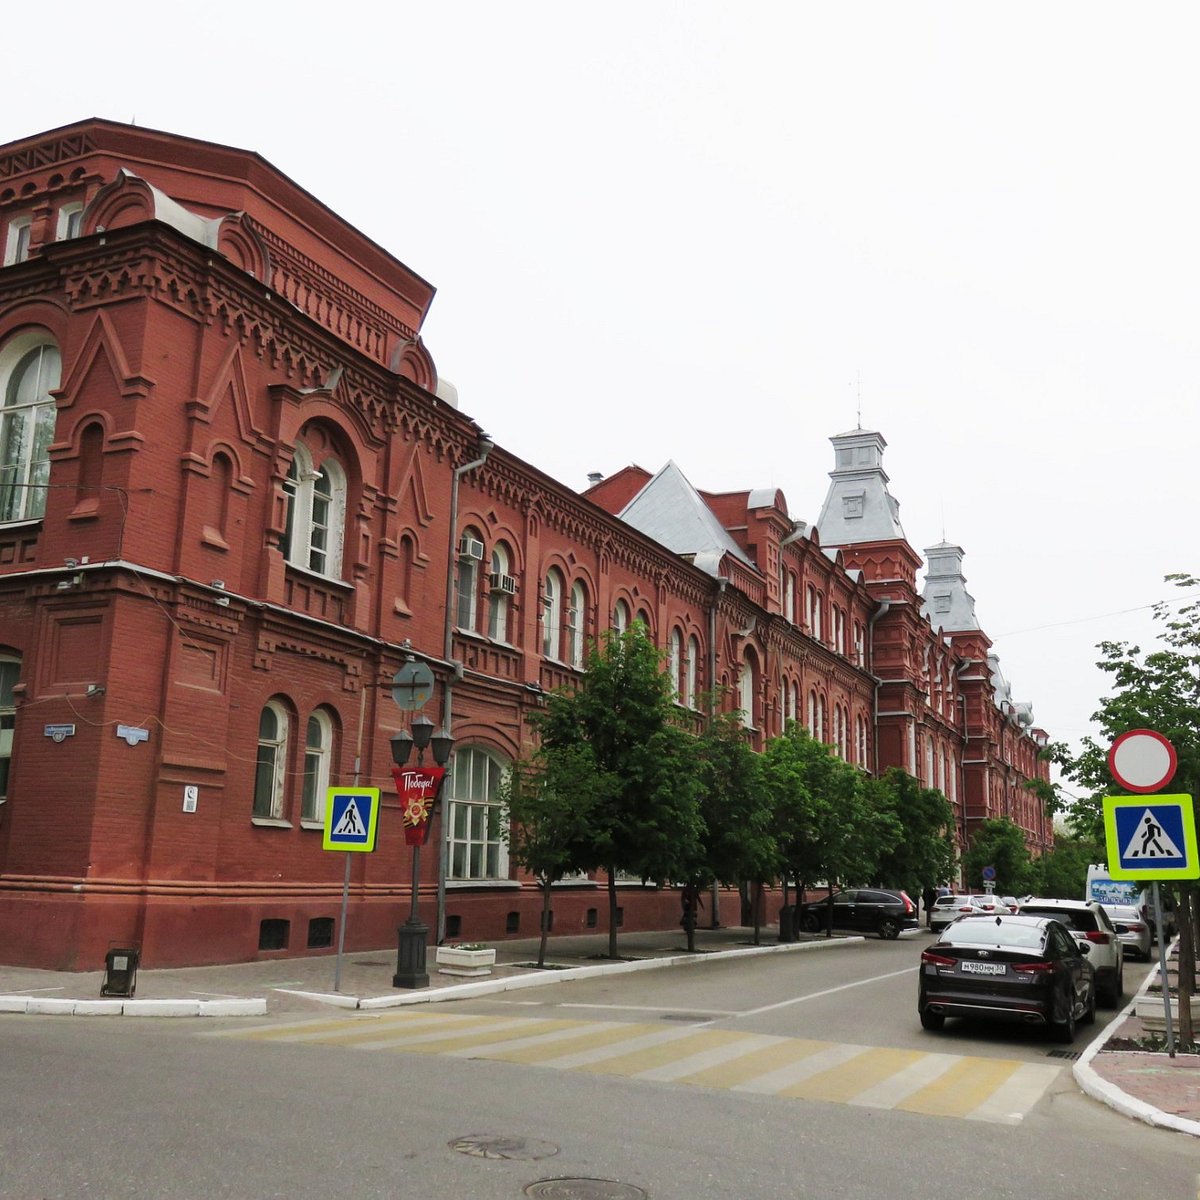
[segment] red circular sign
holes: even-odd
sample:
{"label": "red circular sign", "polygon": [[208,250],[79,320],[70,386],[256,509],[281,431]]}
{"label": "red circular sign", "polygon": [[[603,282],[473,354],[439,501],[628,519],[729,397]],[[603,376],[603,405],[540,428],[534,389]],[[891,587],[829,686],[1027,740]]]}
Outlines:
{"label": "red circular sign", "polygon": [[1165,736],[1153,730],[1139,729],[1126,732],[1115,739],[1108,754],[1108,763],[1110,771],[1116,781],[1131,792],[1148,793],[1159,790],[1174,776],[1177,766],[1177,752]]}

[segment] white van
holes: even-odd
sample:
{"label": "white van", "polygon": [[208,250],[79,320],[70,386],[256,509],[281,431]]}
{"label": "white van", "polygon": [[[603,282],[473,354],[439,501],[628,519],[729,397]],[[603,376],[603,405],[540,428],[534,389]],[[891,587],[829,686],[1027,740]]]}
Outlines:
{"label": "white van", "polygon": [[[1108,865],[1103,863],[1089,865],[1084,899],[1095,901],[1103,905],[1118,905],[1135,907],[1150,926],[1157,938],[1155,915],[1150,891],[1142,888],[1136,881],[1115,880],[1110,877]],[[1164,923],[1168,940],[1174,936],[1175,930],[1174,901],[1163,895]]]}

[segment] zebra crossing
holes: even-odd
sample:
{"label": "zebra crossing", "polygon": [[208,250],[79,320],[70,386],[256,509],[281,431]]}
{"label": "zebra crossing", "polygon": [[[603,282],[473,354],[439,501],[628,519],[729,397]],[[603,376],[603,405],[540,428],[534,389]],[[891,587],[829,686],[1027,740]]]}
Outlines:
{"label": "zebra crossing", "polygon": [[703,1025],[686,1026],[457,1013],[406,1011],[389,1015],[327,1018],[206,1034],[262,1043],[337,1046],[349,1049],[471,1058],[651,1081],[1012,1125],[1018,1124],[1065,1069],[1061,1066],[1005,1059],[908,1050],[740,1032]]}

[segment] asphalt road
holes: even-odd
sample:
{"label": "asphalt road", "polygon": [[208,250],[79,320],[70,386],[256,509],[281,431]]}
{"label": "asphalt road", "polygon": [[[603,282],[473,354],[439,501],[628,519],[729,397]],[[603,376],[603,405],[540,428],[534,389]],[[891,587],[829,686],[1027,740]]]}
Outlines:
{"label": "asphalt road", "polygon": [[[305,1020],[211,1022],[0,1017],[0,1198],[363,1197],[517,1198],[538,1181],[569,1178],[619,1182],[657,1200],[927,1199],[941,1194],[1053,1198],[1196,1197],[1200,1157],[1191,1138],[1130,1122],[1077,1092],[1067,1062],[1049,1057],[1054,1045],[1027,1031],[950,1024],[940,1036],[921,1031],[915,1016],[915,962],[924,938],[625,975],[388,1014],[336,1014]],[[963,1063],[1001,1074],[1019,1069],[1054,1076],[1017,1117],[974,1118],[804,1094],[813,1076],[780,1095],[715,1077],[677,1075],[684,1067],[740,1054],[748,1037],[767,1066],[793,1072],[801,1039],[845,1065],[823,1075],[837,1081],[856,1071],[879,1072],[880,1054],[910,1073],[947,1060],[951,1082]],[[604,1199],[616,1192],[594,1189],[546,1193]]]}

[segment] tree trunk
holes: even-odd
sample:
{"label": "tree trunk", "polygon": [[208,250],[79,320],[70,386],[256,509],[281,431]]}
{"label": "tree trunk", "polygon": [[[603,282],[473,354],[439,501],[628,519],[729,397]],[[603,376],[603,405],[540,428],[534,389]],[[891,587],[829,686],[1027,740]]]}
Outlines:
{"label": "tree trunk", "polygon": [[541,916],[541,931],[537,967],[544,970],[550,924],[550,920],[552,912],[551,905],[551,884],[549,879],[544,879],[542,883],[543,895],[543,906]]}
{"label": "tree trunk", "polygon": [[719,912],[720,884],[716,881],[714,881],[711,886],[710,917],[710,923],[709,928],[716,929],[720,927]]}
{"label": "tree trunk", "polygon": [[762,894],[762,885],[761,881],[756,881],[753,886],[753,945],[760,945],[760,917]]}
{"label": "tree trunk", "polygon": [[[1180,904],[1182,920],[1178,923],[1180,931],[1177,958],[1177,996],[1179,1012],[1179,1040],[1189,1051],[1194,1042],[1191,998],[1195,985],[1195,948],[1194,889],[1190,883],[1184,883],[1181,888]],[[1163,985],[1165,990],[1168,985],[1165,979]]]}
{"label": "tree trunk", "polygon": [[610,865],[608,871],[609,919],[609,945],[608,956],[613,959],[617,959],[617,909],[616,868]]}

